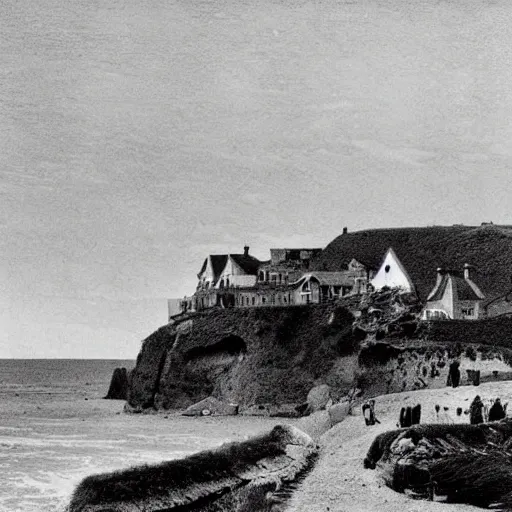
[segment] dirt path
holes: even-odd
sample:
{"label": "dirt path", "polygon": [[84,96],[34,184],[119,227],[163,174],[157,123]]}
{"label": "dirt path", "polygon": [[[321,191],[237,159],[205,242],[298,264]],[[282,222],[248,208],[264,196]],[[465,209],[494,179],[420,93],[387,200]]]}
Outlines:
{"label": "dirt path", "polygon": [[[477,387],[463,387],[454,390],[450,388],[393,394],[377,398],[376,413],[382,424],[367,428],[359,411],[355,411],[356,416],[350,416],[325,434],[322,438],[322,453],[316,466],[300,488],[295,492],[288,505],[287,512],[429,512],[481,512],[482,509],[466,505],[454,505],[437,502],[414,500],[391,490],[382,483],[377,471],[363,469],[363,460],[370,445],[376,435],[387,430],[395,429],[401,406],[422,403],[422,423],[435,422],[434,404],[449,407],[449,414],[456,419],[455,408],[460,407],[466,410],[476,394],[480,395],[484,401],[500,396],[503,402],[509,401],[512,408],[512,381],[495,383],[487,383]],[[468,416],[463,416],[463,421],[469,423]]]}

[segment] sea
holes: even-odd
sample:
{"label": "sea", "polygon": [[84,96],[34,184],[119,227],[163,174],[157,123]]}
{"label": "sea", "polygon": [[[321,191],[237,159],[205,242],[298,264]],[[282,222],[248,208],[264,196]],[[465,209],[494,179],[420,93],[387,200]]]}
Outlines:
{"label": "sea", "polygon": [[63,511],[76,485],[86,476],[143,464],[151,464],[182,457],[201,450],[213,448],[226,442],[243,440],[250,436],[270,429],[277,421],[273,419],[244,417],[218,418],[190,418],[182,416],[179,411],[169,411],[152,414],[128,414],[123,412],[124,401],[103,399],[107,392],[113,371],[116,367],[134,368],[135,360],[25,360],[3,359],[0,363],[0,483],[0,512],[32,512]]}

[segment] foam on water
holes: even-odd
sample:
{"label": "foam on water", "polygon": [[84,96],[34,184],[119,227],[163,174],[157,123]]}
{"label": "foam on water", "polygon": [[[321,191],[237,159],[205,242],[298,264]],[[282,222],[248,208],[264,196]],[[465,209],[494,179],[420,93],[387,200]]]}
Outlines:
{"label": "foam on water", "polygon": [[[227,441],[238,440],[271,428],[277,421],[244,417],[222,418],[189,418],[174,414],[156,415],[127,415],[122,413],[124,403],[120,401],[101,400],[107,391],[113,369],[119,366],[130,366],[134,362],[114,361],[84,362],[79,360],[74,368],[73,362],[64,361],[61,368],[57,362],[25,362],[17,366],[17,362],[0,360],[0,390],[3,394],[0,403],[0,466],[2,474],[0,481],[0,512],[57,512],[64,509],[74,488],[83,478],[92,474],[125,469],[130,466],[157,463],[182,457],[201,450],[214,448]],[[58,382],[58,386],[65,387],[67,377],[73,390],[70,394],[31,395],[8,389],[12,383],[21,381],[30,386],[37,386],[37,382],[30,381],[30,375],[35,379],[44,377],[45,381]]]}

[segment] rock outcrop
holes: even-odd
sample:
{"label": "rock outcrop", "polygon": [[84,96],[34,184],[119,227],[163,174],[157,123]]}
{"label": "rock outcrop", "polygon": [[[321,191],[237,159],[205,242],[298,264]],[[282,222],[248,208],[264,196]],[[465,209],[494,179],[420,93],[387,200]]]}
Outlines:
{"label": "rock outcrop", "polygon": [[474,384],[475,372],[480,372],[480,381],[512,379],[512,318],[505,317],[474,321],[419,321],[421,306],[413,296],[401,294],[396,290],[385,290],[371,295],[341,300],[338,304],[284,307],[215,309],[187,315],[155,332],[145,340],[130,379],[126,410],[138,412],[148,409],[183,409],[210,396],[223,402],[239,404],[241,413],[271,415],[285,404],[301,404],[298,408],[287,406],[285,416],[303,415],[328,406],[327,395],[317,398],[310,405],[306,400],[309,392],[319,381],[330,388],[330,399],[335,402],[355,389],[361,390],[362,398],[403,391],[446,386],[450,367],[457,363],[460,374],[460,385]]}
{"label": "rock outcrop", "polygon": [[126,400],[128,395],[129,379],[129,375],[126,368],[116,368],[113,373],[108,392],[104,399],[109,399]]}
{"label": "rock outcrop", "polygon": [[184,459],[171,461],[153,466],[143,466],[117,472],[90,476],[83,480],[74,492],[67,512],[102,512],[107,511],[132,512],[166,510],[180,512],[218,512],[227,510],[235,512],[250,511],[256,512],[269,510],[282,494],[284,488],[295,481],[309,469],[319,449],[310,436],[292,426],[278,425],[269,433],[244,442],[225,445],[215,450],[201,452]]}
{"label": "rock outcrop", "polygon": [[321,306],[217,309],[194,315],[161,328],[145,340],[131,376],[128,402],[130,410],[185,408],[210,396],[225,402],[239,404],[241,412],[255,405],[269,404],[269,412],[282,404],[299,404],[305,401],[308,391],[320,380],[331,387],[332,399],[337,400],[349,390],[353,381],[359,343],[352,331],[353,315],[342,306]]}

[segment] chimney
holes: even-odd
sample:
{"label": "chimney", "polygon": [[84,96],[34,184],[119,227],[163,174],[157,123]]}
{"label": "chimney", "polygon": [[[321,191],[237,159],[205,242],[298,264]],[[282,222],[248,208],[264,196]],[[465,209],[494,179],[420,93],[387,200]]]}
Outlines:
{"label": "chimney", "polygon": [[464,266],[464,278],[467,280],[472,280],[474,267],[471,265],[467,263],[465,263]]}
{"label": "chimney", "polygon": [[348,228],[346,227],[343,228],[343,233],[344,235],[348,233]]}
{"label": "chimney", "polygon": [[249,246],[245,245],[244,248],[244,256],[246,256],[246,258],[249,254]]}

